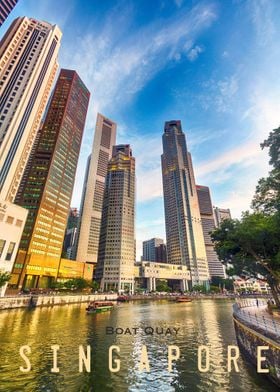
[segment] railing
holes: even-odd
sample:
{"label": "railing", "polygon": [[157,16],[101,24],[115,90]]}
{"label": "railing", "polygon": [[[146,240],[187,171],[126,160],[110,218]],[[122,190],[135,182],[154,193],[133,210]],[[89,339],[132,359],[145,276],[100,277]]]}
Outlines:
{"label": "railing", "polygon": [[239,320],[245,322],[250,328],[250,326],[257,331],[280,342],[280,322],[271,315],[266,312],[267,305],[267,301],[259,299],[249,299],[236,302],[233,306],[233,313],[235,317]]}

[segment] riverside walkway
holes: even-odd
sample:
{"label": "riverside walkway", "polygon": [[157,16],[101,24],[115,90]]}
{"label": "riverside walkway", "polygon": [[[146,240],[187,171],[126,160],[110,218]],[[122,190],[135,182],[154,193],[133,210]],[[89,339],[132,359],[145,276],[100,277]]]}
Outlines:
{"label": "riverside walkway", "polygon": [[280,319],[275,317],[267,312],[267,301],[263,299],[238,299],[236,303],[233,306],[233,314],[240,320],[250,327],[252,327],[257,331],[272,339],[278,343],[280,343]]}

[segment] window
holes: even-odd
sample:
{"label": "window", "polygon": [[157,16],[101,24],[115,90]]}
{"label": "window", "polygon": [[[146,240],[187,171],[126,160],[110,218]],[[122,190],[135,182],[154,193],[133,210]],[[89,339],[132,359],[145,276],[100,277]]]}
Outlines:
{"label": "window", "polygon": [[16,226],[21,227],[23,223],[23,221],[19,219],[17,219],[16,222]]}
{"label": "window", "polygon": [[0,240],[0,258],[1,258],[5,245],[6,241],[1,239]]}
{"label": "window", "polygon": [[14,242],[10,242],[6,256],[6,259],[4,259],[8,261],[11,260],[12,256],[16,243]]}
{"label": "window", "polygon": [[6,220],[7,223],[9,224],[13,224],[14,218],[10,216],[8,216]]}

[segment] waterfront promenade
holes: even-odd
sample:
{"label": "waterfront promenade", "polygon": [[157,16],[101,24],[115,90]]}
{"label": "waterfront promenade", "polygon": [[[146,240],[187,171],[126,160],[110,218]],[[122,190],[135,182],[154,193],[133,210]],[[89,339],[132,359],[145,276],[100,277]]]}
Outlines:
{"label": "waterfront promenade", "polygon": [[265,350],[263,354],[264,358],[262,368],[266,370],[261,372],[269,377],[274,383],[280,386],[280,319],[268,313],[267,301],[262,299],[238,299],[236,303],[233,306],[233,315],[237,341],[240,349],[249,362],[255,366],[258,362],[259,352],[259,347],[261,347]]}

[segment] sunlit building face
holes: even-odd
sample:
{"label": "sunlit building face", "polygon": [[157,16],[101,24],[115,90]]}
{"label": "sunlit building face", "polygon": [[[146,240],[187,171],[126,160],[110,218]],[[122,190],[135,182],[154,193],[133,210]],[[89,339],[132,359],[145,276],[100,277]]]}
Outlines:
{"label": "sunlit building face", "polygon": [[[25,251],[27,255],[37,255],[37,259],[49,260],[50,270],[55,275],[62,250],[65,231],[68,215],[83,132],[90,95],[87,89],[75,71],[61,69],[44,123],[40,131],[25,174],[16,199],[18,204],[29,210],[29,215],[24,230],[20,245],[21,251]],[[29,262],[26,274],[32,270]]]}
{"label": "sunlit building face", "polygon": [[182,130],[181,121],[170,121],[165,123],[163,139],[162,172],[166,228],[167,248],[167,259],[168,263],[185,265],[190,269],[192,284],[207,284],[209,277],[205,246],[200,215],[193,168],[190,154],[187,150],[185,135]]}
{"label": "sunlit building face", "polygon": [[13,202],[17,191],[30,153],[44,113],[58,66],[57,57],[62,34],[57,26],[30,18],[22,17],[15,20],[5,34],[0,44],[0,194],[3,199]]}

